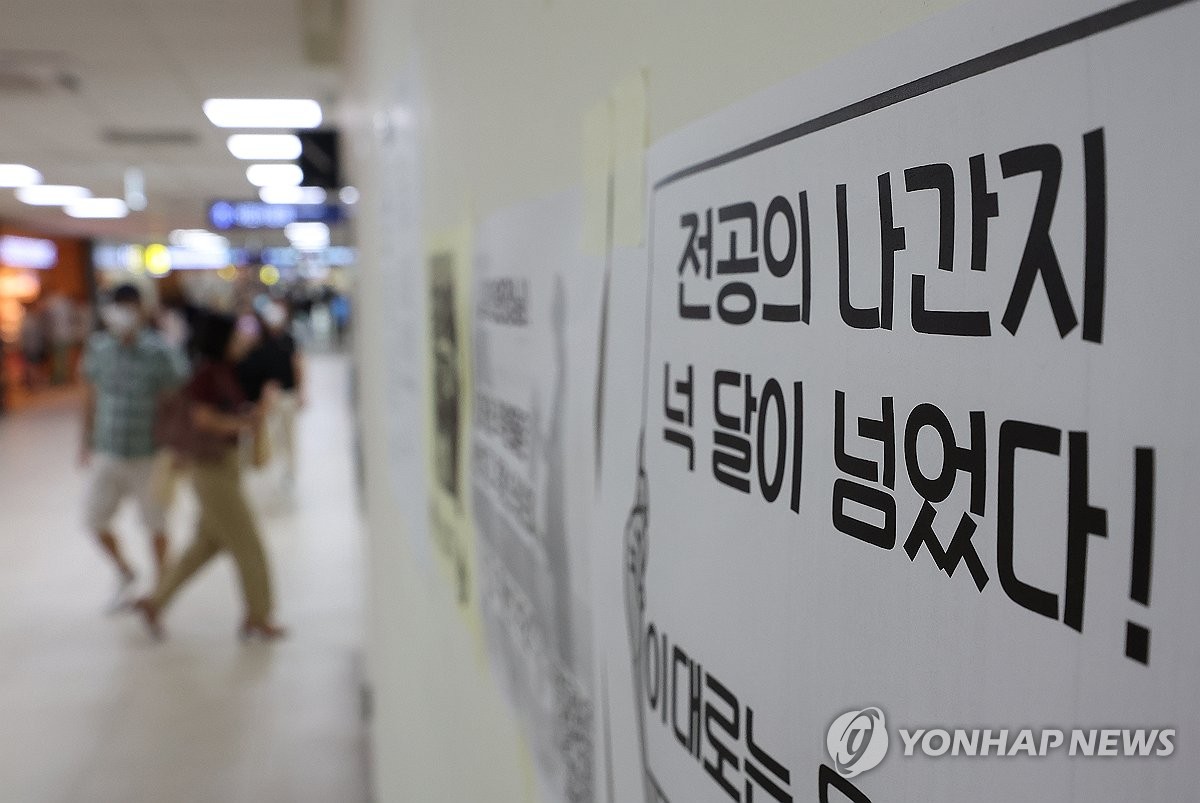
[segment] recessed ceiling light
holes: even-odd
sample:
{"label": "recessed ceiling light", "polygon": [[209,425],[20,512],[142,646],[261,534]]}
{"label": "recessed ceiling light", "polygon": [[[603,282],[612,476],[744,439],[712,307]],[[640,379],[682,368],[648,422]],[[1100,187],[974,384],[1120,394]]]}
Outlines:
{"label": "recessed ceiling light", "polygon": [[248,166],[246,170],[247,179],[253,184],[260,187],[273,186],[298,186],[303,178],[303,171],[298,165],[285,163],[278,164],[256,164]]}
{"label": "recessed ceiling light", "polygon": [[7,188],[16,188],[40,184],[43,178],[39,171],[26,165],[18,164],[0,164],[0,187]]}
{"label": "recessed ceiling light", "polygon": [[226,128],[265,128],[296,129],[315,128],[321,124],[323,118],[320,103],[311,99],[208,99],[203,104],[204,113],[215,126]]}
{"label": "recessed ceiling light", "polygon": [[227,138],[227,147],[235,158],[247,160],[293,160],[301,156],[302,146],[299,138],[292,134],[234,134]]}
{"label": "recessed ceiling light", "polygon": [[91,197],[91,192],[84,187],[68,185],[42,185],[38,184],[17,188],[15,194],[18,200],[25,204],[37,206],[61,206]]}
{"label": "recessed ceiling light", "polygon": [[319,187],[279,186],[265,186],[260,189],[259,194],[261,200],[268,204],[291,204],[306,205],[321,204],[325,202],[327,195],[326,191]]}
{"label": "recessed ceiling light", "polygon": [[129,210],[124,200],[117,198],[86,198],[70,203],[63,208],[66,214],[75,218],[100,219],[113,219],[126,217]]}

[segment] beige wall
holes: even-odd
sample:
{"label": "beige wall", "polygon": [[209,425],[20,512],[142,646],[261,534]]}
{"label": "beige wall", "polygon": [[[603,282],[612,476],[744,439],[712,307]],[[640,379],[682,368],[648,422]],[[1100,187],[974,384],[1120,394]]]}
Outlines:
{"label": "beige wall", "polygon": [[607,94],[614,83],[642,67],[649,71],[648,110],[651,142],[689,122],[788,77],[906,27],[957,0],[389,0],[357,0],[348,48],[354,77],[343,117],[351,138],[354,180],[364,192],[357,219],[364,260],[358,289],[360,377],[371,547],[371,623],[370,670],[375,693],[374,770],[379,801],[498,803],[531,799],[529,774],[517,730],[466,627],[432,574],[420,569],[404,537],[406,514],[394,501],[384,437],[388,393],[383,332],[390,322],[383,277],[379,251],[382,229],[405,221],[380,220],[377,198],[388,180],[373,131],[396,97],[398,83],[407,75],[417,92],[406,100],[422,182],[414,209],[413,230],[431,232],[581,182],[583,112]]}

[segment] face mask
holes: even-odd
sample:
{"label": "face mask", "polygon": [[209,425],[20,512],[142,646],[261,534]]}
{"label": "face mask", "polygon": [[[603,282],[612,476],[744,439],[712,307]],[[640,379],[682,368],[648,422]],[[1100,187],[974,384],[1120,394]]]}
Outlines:
{"label": "face mask", "polygon": [[105,325],[114,336],[121,337],[127,336],[136,330],[138,323],[138,314],[124,305],[110,304],[102,310],[102,318]]}

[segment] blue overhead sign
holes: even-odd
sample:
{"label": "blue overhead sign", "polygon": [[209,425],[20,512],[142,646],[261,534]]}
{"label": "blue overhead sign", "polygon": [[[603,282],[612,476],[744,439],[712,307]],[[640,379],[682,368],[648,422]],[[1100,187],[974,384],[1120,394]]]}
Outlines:
{"label": "blue overhead sign", "polygon": [[230,201],[220,200],[209,205],[208,218],[212,227],[218,230],[241,229],[281,229],[289,224],[297,222],[321,222],[331,225],[341,222],[344,216],[342,208],[335,204],[270,204],[259,201]]}

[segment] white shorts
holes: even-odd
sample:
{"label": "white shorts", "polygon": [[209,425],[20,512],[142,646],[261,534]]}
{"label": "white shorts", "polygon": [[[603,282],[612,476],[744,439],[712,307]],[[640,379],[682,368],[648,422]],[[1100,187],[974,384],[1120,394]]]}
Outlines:
{"label": "white shorts", "polygon": [[161,463],[154,457],[135,458],[127,459],[99,453],[93,456],[93,474],[86,508],[87,524],[96,533],[108,531],[121,502],[127,497],[133,497],[137,502],[142,520],[151,533],[161,533],[165,531],[166,521],[166,510],[162,501],[161,486],[156,477],[156,467]]}

